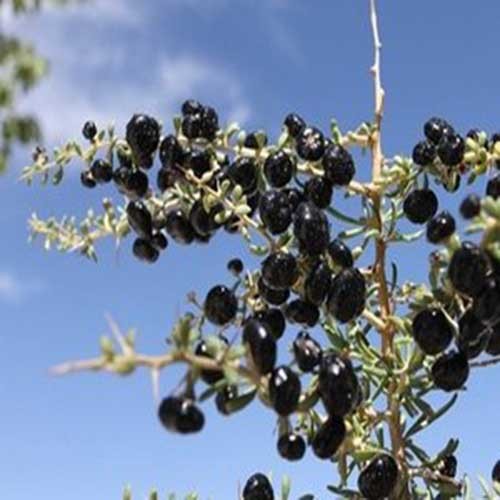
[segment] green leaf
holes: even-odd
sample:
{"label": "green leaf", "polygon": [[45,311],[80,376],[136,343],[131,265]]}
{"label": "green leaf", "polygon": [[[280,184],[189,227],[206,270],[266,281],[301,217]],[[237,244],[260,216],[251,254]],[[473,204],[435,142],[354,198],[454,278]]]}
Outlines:
{"label": "green leaf", "polygon": [[288,500],[290,494],[291,488],[291,481],[289,477],[290,476],[285,475],[282,479],[281,488],[281,499],[284,500]]}
{"label": "green leaf", "polygon": [[227,401],[226,405],[226,409],[228,413],[235,413],[243,409],[251,403],[255,397],[257,392],[256,387],[245,393],[231,400]]}

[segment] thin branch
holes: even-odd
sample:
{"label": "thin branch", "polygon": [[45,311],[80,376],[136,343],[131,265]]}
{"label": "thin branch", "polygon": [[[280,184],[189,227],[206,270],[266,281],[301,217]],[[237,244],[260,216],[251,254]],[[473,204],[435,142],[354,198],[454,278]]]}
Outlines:
{"label": "thin branch", "polygon": [[471,362],[469,365],[472,368],[478,368],[491,366],[496,364],[500,364],[500,356],[498,356],[482,361]]}

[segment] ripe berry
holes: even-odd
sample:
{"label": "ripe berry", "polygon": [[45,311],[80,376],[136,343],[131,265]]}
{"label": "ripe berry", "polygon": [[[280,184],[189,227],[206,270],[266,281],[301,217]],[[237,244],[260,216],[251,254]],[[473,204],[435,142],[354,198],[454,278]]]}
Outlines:
{"label": "ripe berry", "polygon": [[244,268],[243,262],[238,258],[232,258],[227,264],[227,269],[235,276],[239,276],[242,272]]}
{"label": "ripe berry", "polygon": [[447,166],[453,166],[457,165],[463,161],[465,149],[465,143],[462,137],[453,132],[451,133],[447,133],[443,135],[438,145],[437,150],[438,155],[442,163]]}
{"label": "ripe berry", "polygon": [[324,213],[312,203],[308,202],[303,202],[298,207],[294,215],[294,234],[298,241],[300,250],[310,255],[319,255],[327,248],[330,237],[330,231],[328,221]]}
{"label": "ripe berry", "polygon": [[380,500],[390,496],[396,485],[398,477],[398,468],[396,463],[392,456],[385,454],[380,454],[373,459],[361,472],[358,478],[358,488],[363,496],[368,500]]}
{"label": "ripe berry", "polygon": [[498,483],[500,483],[500,460],[498,460],[495,465],[492,471],[492,478],[493,482]]}
{"label": "ripe berry", "polygon": [[[263,147],[267,146],[268,140],[267,135],[262,131],[255,131],[257,132],[252,132],[247,135],[244,142],[244,147],[251,149],[257,150]],[[259,144],[259,140],[262,142]]]}
{"label": "ripe berry", "polygon": [[236,386],[226,386],[218,392],[215,398],[215,402],[217,410],[223,415],[228,415],[231,413],[231,409],[229,406],[231,402],[238,396],[238,391]]}
{"label": "ripe berry", "polygon": [[112,167],[110,163],[102,159],[98,159],[93,162],[90,170],[95,181],[99,183],[106,183],[110,182],[113,178],[113,171]]}
{"label": "ripe berry", "polygon": [[292,369],[284,365],[274,369],[269,380],[269,395],[271,403],[274,409],[279,415],[284,417],[288,416],[296,410],[301,392],[301,385],[299,377]]}
{"label": "ripe berry", "polygon": [[136,233],[143,238],[150,239],[152,232],[152,216],[145,204],[140,201],[131,201],[127,206],[126,211],[129,224]]}
{"label": "ripe berry", "polygon": [[414,318],[412,324],[413,336],[416,342],[424,353],[430,355],[434,355],[443,351],[448,347],[452,340],[454,331],[452,326],[442,311],[436,308],[430,308],[420,311]]}
{"label": "ripe berry", "polygon": [[485,285],[478,295],[475,298],[473,309],[476,316],[484,322],[491,323],[496,323],[500,316],[500,284],[495,278],[488,278]]}
{"label": "ripe berry", "polygon": [[166,249],[168,245],[168,241],[165,235],[160,231],[154,233],[151,239],[151,243],[158,251]]}
{"label": "ripe berry", "polygon": [[142,238],[138,238],[134,240],[133,247],[133,254],[140,260],[144,262],[152,263],[156,262],[159,257],[159,251],[154,247],[150,241]]}
{"label": "ripe berry", "polygon": [[[201,370],[200,375],[204,382],[210,385],[212,385],[223,379],[224,375],[222,371],[216,370]],[[195,350],[195,355],[213,359],[213,354],[209,351],[206,341],[200,341]],[[221,338],[221,341],[227,344],[227,340],[225,338]]]}
{"label": "ripe berry", "polygon": [[427,139],[432,143],[436,145],[438,144],[445,133],[453,132],[453,129],[449,123],[445,120],[437,117],[433,117],[428,120],[424,125],[424,133]]}
{"label": "ripe berry", "polygon": [[202,104],[198,101],[193,99],[188,99],[190,100],[187,100],[182,104],[181,111],[184,116],[199,113],[201,113],[203,108]]}
{"label": "ripe berry", "polygon": [[204,236],[208,236],[218,229],[219,225],[215,221],[215,216],[220,212],[221,208],[220,206],[211,207],[210,214],[206,212],[202,202],[199,200],[192,205],[189,215],[189,221],[198,235]]}
{"label": "ripe berry", "polygon": [[325,142],[324,137],[321,131],[314,127],[307,127],[300,132],[296,139],[296,149],[299,156],[304,160],[313,162],[320,160],[324,153],[325,147]]}
{"label": "ripe berry", "polygon": [[301,435],[291,432],[293,433],[289,433],[281,435],[278,441],[277,446],[278,451],[280,456],[286,460],[295,461],[302,459],[305,453],[306,449],[306,444],[304,439]]}
{"label": "ripe berry", "polygon": [[299,134],[303,131],[306,126],[305,122],[297,113],[291,113],[286,116],[284,123],[286,127],[290,136],[294,138],[297,138]]}
{"label": "ripe berry", "polygon": [[283,191],[273,190],[266,191],[261,197],[259,204],[259,214],[262,221],[269,231],[274,235],[280,234],[287,230],[292,221],[292,209],[287,196]]}
{"label": "ripe berry", "polygon": [[289,183],[292,177],[294,169],[294,165],[289,155],[280,149],[266,158],[264,165],[264,172],[266,179],[271,186],[279,189]]}
{"label": "ripe berry", "polygon": [[488,355],[495,356],[500,355],[500,323],[497,323],[492,329],[488,343],[485,350]]}
{"label": "ripe berry", "polygon": [[159,409],[159,417],[164,426],[169,430],[183,434],[195,433],[200,431],[204,427],[205,419],[203,413],[191,399],[185,398],[170,397],[164,399],[161,403]]}
{"label": "ripe berry", "polygon": [[129,174],[126,180],[126,192],[128,196],[132,199],[139,199],[145,196],[148,190],[149,184],[148,176],[144,172],[140,170],[132,170]]}
{"label": "ripe berry", "polygon": [[439,388],[448,392],[458,390],[463,387],[469,375],[469,367],[467,357],[460,351],[452,350],[440,356],[434,363],[431,369],[431,373],[434,384]]}
{"label": "ripe berry", "polygon": [[324,177],[311,177],[306,183],[304,187],[304,194],[307,199],[321,209],[325,209],[330,206],[333,193],[333,188],[331,182]]}
{"label": "ripe berry", "polygon": [[496,200],[500,197],[500,174],[499,174],[489,180],[487,184],[486,193],[486,195],[491,197]]}
{"label": "ripe berry", "polygon": [[211,167],[210,160],[210,155],[207,150],[192,150],[186,155],[185,162],[185,168],[191,169],[196,177],[201,178],[203,174],[209,171]]}
{"label": "ripe berry", "polygon": [[245,194],[249,194],[255,190],[257,186],[257,175],[255,163],[253,159],[244,157],[240,157],[230,165],[227,172],[230,179],[236,184],[241,186]]}
{"label": "ripe berry", "polygon": [[276,290],[266,286],[261,276],[258,282],[258,287],[260,296],[269,304],[278,306],[286,302],[290,295],[290,291],[287,289],[280,290]]}
{"label": "ripe berry", "polygon": [[481,200],[478,196],[474,194],[470,194],[463,200],[460,206],[460,213],[464,219],[471,219],[479,215],[481,208]]}
{"label": "ripe berry", "polygon": [[336,453],[344,441],[346,434],[346,429],[344,421],[341,417],[334,416],[330,416],[319,428],[313,438],[311,443],[314,454],[321,459],[329,459]]}
{"label": "ripe berry", "polygon": [[201,127],[200,136],[209,141],[213,141],[219,128],[219,119],[217,114],[215,110],[211,107],[205,106],[202,111],[201,116]]}
{"label": "ripe berry", "polygon": [[270,308],[265,310],[257,312],[254,317],[264,325],[276,341],[281,338],[284,333],[286,327],[286,323],[285,318],[283,314],[280,309],[276,308]]}
{"label": "ripe berry", "polygon": [[243,330],[243,342],[248,343],[250,348],[250,352],[253,362],[259,373],[263,375],[272,371],[276,363],[277,349],[276,342],[271,334],[263,323],[255,319],[246,320]]}
{"label": "ripe berry", "polygon": [[166,220],[166,231],[177,243],[184,244],[189,244],[193,241],[195,232],[189,220],[181,209],[175,209],[168,212]]}
{"label": "ripe berry", "polygon": [[177,181],[181,176],[180,172],[172,168],[167,168],[163,167],[158,170],[157,177],[157,186],[159,190],[163,193],[168,189],[173,187]]}
{"label": "ripe berry", "polygon": [[262,277],[264,284],[270,288],[277,290],[285,290],[291,287],[296,282],[299,275],[299,271],[295,257],[293,255],[283,252],[277,252],[269,255],[262,263]]}
{"label": "ripe berry", "polygon": [[321,306],[325,300],[331,287],[332,279],[332,273],[328,265],[324,262],[319,261],[313,268],[307,277],[304,284],[304,293],[307,301],[317,306]]}
{"label": "ripe berry", "polygon": [[345,323],[352,320],[361,314],[365,307],[366,293],[366,286],[365,279],[358,269],[351,268],[347,268],[340,271],[333,280],[327,303],[328,310],[340,323]]}
{"label": "ripe berry", "polygon": [[333,239],[329,244],[327,250],[333,263],[344,268],[349,268],[353,266],[354,261],[351,250],[349,248],[342,240],[338,239]]}
{"label": "ripe berry", "polygon": [[188,139],[193,140],[201,137],[202,125],[202,117],[200,113],[195,113],[184,116],[181,123],[181,129],[184,136]]}
{"label": "ripe berry", "polygon": [[319,343],[310,336],[308,332],[302,331],[297,334],[293,344],[294,355],[298,366],[302,372],[308,373],[313,371],[315,367],[319,365],[322,357],[322,349]]}
{"label": "ripe berry", "polygon": [[317,324],[320,315],[318,307],[302,299],[295,299],[288,303],[285,309],[285,314],[288,321],[292,323],[297,323],[312,327]]}
{"label": "ripe berry", "polygon": [[82,131],[82,133],[84,138],[90,141],[94,139],[94,138],[97,134],[97,127],[94,121],[86,121],[84,125]]}
{"label": "ripe berry", "polygon": [[452,478],[456,476],[458,461],[454,455],[446,455],[442,460],[441,464],[439,468],[439,474]]}
{"label": "ripe berry", "polygon": [[412,154],[412,158],[414,163],[418,165],[423,166],[429,165],[433,163],[436,156],[436,150],[435,146],[430,141],[425,140],[417,143],[414,148]]}
{"label": "ripe berry", "polygon": [[426,222],[436,214],[438,207],[438,200],[434,192],[429,189],[416,189],[410,192],[404,201],[403,208],[406,217],[412,222],[416,224],[422,224]]}
{"label": "ripe berry", "polygon": [[234,293],[224,285],[216,285],[207,294],[204,305],[204,313],[208,320],[215,325],[222,326],[233,320],[237,312],[238,302]]}
{"label": "ripe berry", "polygon": [[459,249],[454,252],[449,265],[448,272],[448,276],[455,289],[459,292],[473,297],[478,295],[484,287],[486,283],[487,275],[489,271],[489,261],[485,252],[474,243],[470,242],[464,242]]}
{"label": "ripe berry", "polygon": [[87,188],[92,188],[96,187],[97,183],[94,179],[90,170],[85,170],[81,172],[80,176],[80,180],[82,185]]}
{"label": "ripe berry", "polygon": [[322,161],[325,177],[335,186],[347,186],[353,178],[355,174],[355,166],[354,161],[351,155],[343,146],[336,144],[331,144],[326,150]]}
{"label": "ripe berry", "polygon": [[152,117],[142,114],[135,114],[128,123],[126,129],[126,139],[135,155],[141,158],[144,158],[154,153],[158,146],[160,137],[160,127],[157,121]]}
{"label": "ripe berry", "polygon": [[331,353],[322,357],[319,372],[319,393],[323,403],[329,415],[334,415],[342,417],[348,414],[354,409],[357,402],[360,389],[359,383],[350,360],[339,357],[335,354]]}
{"label": "ripe berry", "polygon": [[184,152],[180,144],[177,139],[174,135],[166,135],[162,140],[160,144],[159,153],[160,161],[163,167],[171,167],[180,165],[183,161],[184,156]]}
{"label": "ripe berry", "polygon": [[274,494],[272,486],[268,478],[264,475],[260,473],[256,473],[250,477],[247,481],[243,490],[243,500],[274,500]]}
{"label": "ripe berry", "polygon": [[473,310],[471,309],[465,312],[459,320],[459,332],[457,340],[457,345],[459,349],[468,359],[472,359],[480,355],[486,347],[488,343],[490,335],[490,331],[486,325],[475,315]]}
{"label": "ripe berry", "polygon": [[450,213],[446,211],[442,211],[431,219],[427,224],[426,233],[428,241],[435,244],[439,243],[451,236],[456,230],[456,225],[454,217]]}

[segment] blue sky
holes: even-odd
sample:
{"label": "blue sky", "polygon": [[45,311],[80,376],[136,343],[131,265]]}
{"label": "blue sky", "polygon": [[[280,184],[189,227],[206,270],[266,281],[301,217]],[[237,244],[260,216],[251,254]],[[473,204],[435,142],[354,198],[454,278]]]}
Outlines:
{"label": "blue sky", "polygon": [[[72,212],[82,217],[89,205],[97,206],[103,193],[82,192],[74,175],[59,189],[28,188],[15,181],[30,155],[25,151],[18,151],[7,175],[0,180],[0,223],[3,230],[0,271],[0,397],[2,401],[0,463],[2,494],[11,500],[113,499],[129,481],[140,499],[150,487],[183,493],[196,488],[204,498],[235,499],[237,484],[258,468],[279,478],[285,473],[295,476],[292,498],[308,492],[327,499],[324,486],[335,479],[332,465],[310,458],[293,465],[278,460],[275,450],[274,416],[257,405],[230,419],[221,418],[207,405],[207,429],[199,436],[183,438],[164,433],[157,422],[149,380],[144,373],[125,379],[87,374],[55,379],[47,374],[48,367],[63,360],[95,355],[98,337],[107,330],[103,315],[109,311],[121,325],[139,327],[139,347],[146,352],[158,352],[173,321],[182,310],[185,294],[193,289],[201,291],[225,278],[225,262],[243,248],[236,239],[220,236],[209,247],[178,248],[172,245],[156,266],[147,267],[132,259],[127,245],[116,259],[112,246],[103,244],[99,266],[73,256],[44,253],[39,246],[27,244],[26,220],[34,209],[42,216]],[[325,129],[333,115],[345,129],[372,117],[372,84],[368,70],[373,58],[366,2],[346,0],[308,2],[296,0],[173,0],[141,2],[130,0],[96,0],[89,5],[46,14],[17,22],[4,15],[3,26],[32,38],[52,61],[51,77],[22,105],[37,112],[45,126],[47,145],[78,135],[83,121],[91,117],[103,125],[114,119],[121,126],[135,110],[155,112],[166,123],[184,99],[193,96],[219,107],[223,119],[237,119],[250,128],[266,127],[275,136],[284,115],[292,109]],[[497,0],[482,0],[480,8],[468,1],[382,2],[380,13],[383,42],[383,79],[387,92],[384,146],[389,155],[410,151],[426,118],[435,114],[446,117],[464,132],[473,125],[494,131],[499,125],[498,65],[500,6]],[[460,471],[488,474],[498,457],[498,367],[474,373],[453,414],[422,436],[422,442],[434,452],[450,437],[461,436]],[[409,279],[424,279],[428,245],[423,243],[413,251],[393,254]],[[174,370],[163,375],[161,387],[166,394],[180,375]],[[361,176],[366,175],[369,165],[365,158],[357,165]],[[445,203],[456,213],[456,200],[445,196]]]}

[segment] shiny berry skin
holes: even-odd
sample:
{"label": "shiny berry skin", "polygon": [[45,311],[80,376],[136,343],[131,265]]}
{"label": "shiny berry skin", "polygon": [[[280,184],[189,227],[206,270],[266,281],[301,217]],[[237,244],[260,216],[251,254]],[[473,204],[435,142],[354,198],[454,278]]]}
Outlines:
{"label": "shiny berry skin", "polygon": [[306,279],[304,285],[304,292],[307,301],[319,307],[325,300],[330,290],[332,281],[332,273],[327,263],[319,261],[312,269]]}
{"label": "shiny berry skin", "polygon": [[137,169],[138,170],[131,171],[128,177],[126,186],[126,190],[129,197],[133,199],[139,199],[145,196],[148,190],[149,184],[148,176],[142,171]]}
{"label": "shiny berry skin", "polygon": [[306,450],[306,444],[304,438],[298,434],[291,432],[293,433],[284,434],[280,436],[277,444],[277,448],[280,456],[285,459],[291,461],[297,461],[303,458]]}
{"label": "shiny berry skin", "polygon": [[259,214],[262,221],[271,234],[275,235],[280,234],[287,230],[292,221],[292,208],[287,196],[283,191],[273,190],[269,190],[262,195],[259,202]]}
{"label": "shiny berry skin", "polygon": [[163,426],[168,430],[174,432],[176,431],[177,416],[179,412],[182,405],[182,399],[177,397],[167,397],[162,400],[160,405],[158,409],[158,416]]}
{"label": "shiny berry skin", "polygon": [[287,195],[290,203],[292,207],[292,211],[295,212],[300,205],[301,203],[306,201],[306,199],[302,191],[301,191],[296,188],[287,188],[283,190]]}
{"label": "shiny berry skin", "polygon": [[474,243],[466,241],[454,252],[449,265],[448,272],[448,276],[455,289],[460,293],[474,297],[479,294],[486,284],[487,275],[490,267],[488,258],[486,253]]}
{"label": "shiny berry skin", "polygon": [[380,454],[373,459],[360,473],[358,479],[358,488],[363,496],[368,500],[381,500],[390,496],[396,485],[398,477],[398,468],[394,458],[386,454]]}
{"label": "shiny berry skin", "polygon": [[[201,370],[200,375],[204,382],[210,385],[212,385],[223,379],[224,375],[222,371],[216,370]],[[205,341],[200,341],[197,346],[195,350],[195,355],[213,359],[213,357],[209,350]],[[221,338],[221,341],[227,344],[227,340],[225,338]]]}
{"label": "shiny berry skin", "polygon": [[231,402],[238,396],[238,392],[237,387],[233,386],[226,386],[218,392],[215,398],[215,402],[217,410],[223,415],[227,416],[231,414],[231,409],[229,406]]}
{"label": "shiny berry skin", "polygon": [[490,179],[489,180],[487,184],[486,193],[486,195],[491,197],[496,200],[500,197],[500,174],[499,174],[494,177]]}
{"label": "shiny berry skin", "polygon": [[312,372],[320,363],[322,356],[322,349],[319,343],[311,337],[309,333],[305,331],[301,331],[297,335],[293,343],[294,356],[298,366],[302,372],[307,373]]}
{"label": "shiny berry skin", "polygon": [[183,134],[186,138],[191,140],[196,139],[201,137],[202,123],[202,118],[201,114],[196,113],[194,114],[185,115],[183,119],[182,118],[181,129]]}
{"label": "shiny berry skin", "polygon": [[250,348],[250,353],[254,364],[258,372],[262,375],[269,373],[273,370],[276,362],[277,352],[277,348],[276,341],[268,330],[265,324],[255,319],[246,320],[243,330],[243,342],[248,343]]}
{"label": "shiny berry skin", "polygon": [[436,308],[430,308],[420,311],[414,318],[412,324],[412,330],[414,339],[424,353],[430,355],[435,355],[445,350],[450,344],[453,338],[454,331],[452,326],[442,311]]}
{"label": "shiny berry skin", "polygon": [[330,416],[318,429],[312,440],[311,444],[314,454],[319,458],[324,460],[332,457],[338,450],[344,441],[346,434],[346,429],[344,421],[341,417],[334,416]]}
{"label": "shiny berry skin", "polygon": [[185,434],[197,433],[203,429],[205,421],[204,415],[192,400],[188,399],[183,399],[180,406],[176,417],[175,429],[178,433]]}
{"label": "shiny berry skin", "polygon": [[459,331],[457,339],[457,346],[462,353],[469,359],[477,358],[487,347],[491,332],[489,328],[477,317],[472,309],[470,309],[464,313],[459,320]]}
{"label": "shiny berry skin", "polygon": [[94,121],[86,121],[84,125],[82,130],[82,134],[84,138],[90,141],[94,139],[94,138],[97,134],[97,127]]}
{"label": "shiny berry skin", "polygon": [[456,457],[453,455],[446,455],[443,459],[439,468],[439,473],[445,476],[452,478],[456,476],[458,462]]}
{"label": "shiny berry skin", "polygon": [[294,215],[294,227],[293,225],[294,234],[298,241],[300,251],[310,255],[319,255],[327,248],[330,238],[330,231],[328,221],[325,214],[312,203],[308,202],[303,202],[297,208]]}
{"label": "shiny berry skin", "polygon": [[433,144],[437,145],[440,141],[444,134],[454,131],[449,123],[445,120],[437,117],[431,117],[424,125],[424,133],[427,139]]}
{"label": "shiny berry skin", "polygon": [[90,189],[95,188],[97,184],[92,175],[91,171],[89,170],[85,170],[81,172],[80,177],[81,184],[85,187]]}
{"label": "shiny berry skin", "polygon": [[454,166],[460,164],[463,160],[465,149],[465,143],[462,137],[455,133],[445,133],[439,143],[437,149],[437,153],[442,163],[447,166]]}
{"label": "shiny berry skin", "polygon": [[469,375],[469,366],[467,358],[461,351],[452,350],[440,356],[433,364],[431,370],[432,380],[437,387],[447,392],[455,391],[461,389],[467,380]]}
{"label": "shiny berry skin", "polygon": [[200,113],[202,112],[203,108],[202,104],[198,101],[193,99],[188,99],[190,100],[187,100],[182,104],[181,111],[184,116],[189,115]]}
{"label": "shiny berry skin", "polygon": [[173,187],[175,185],[176,181],[180,179],[181,175],[177,170],[170,168],[163,167],[158,170],[157,177],[157,186],[159,190],[163,193],[168,189]]}
{"label": "shiny berry skin", "polygon": [[319,393],[322,401],[329,415],[333,415],[342,417],[350,413],[355,407],[358,399],[360,388],[358,380],[350,360],[340,357],[332,353],[322,357],[319,372]]}
{"label": "shiny berry skin", "polygon": [[485,323],[496,323],[500,318],[500,284],[497,279],[492,278],[488,278],[485,285],[478,295],[475,298],[473,309],[476,316]]}
{"label": "shiny berry skin", "polygon": [[271,403],[275,411],[281,416],[286,417],[293,413],[297,408],[301,391],[301,385],[299,377],[292,369],[284,365],[275,368],[271,374],[269,381],[269,395]]}
{"label": "shiny berry skin", "polygon": [[431,219],[427,224],[426,233],[427,239],[430,243],[437,244],[450,237],[456,231],[456,223],[454,218],[448,211],[442,211]]}
{"label": "shiny berry skin", "polygon": [[[252,132],[247,135],[244,141],[244,147],[251,149],[257,150],[263,147],[267,146],[268,140],[267,135],[262,131],[255,131],[257,132]],[[259,144],[258,135],[260,135],[261,144]]]}
{"label": "shiny berry skin", "polygon": [[283,252],[277,252],[269,255],[262,263],[262,277],[264,284],[270,288],[277,290],[285,290],[291,287],[297,280],[299,275],[299,271],[295,257],[293,255]]}
{"label": "shiny berry skin", "polygon": [[137,156],[143,158],[153,154],[156,150],[158,146],[160,138],[160,127],[157,121],[152,117],[142,114],[135,114],[128,123],[126,129],[126,139],[132,150]]}
{"label": "shiny berry skin", "polygon": [[185,160],[185,166],[187,169],[191,169],[196,177],[201,178],[203,174],[209,171],[211,167],[210,160],[210,155],[207,150],[192,150],[186,155]]}
{"label": "shiny berry skin", "polygon": [[423,166],[429,165],[433,163],[437,153],[434,144],[426,140],[417,143],[414,148],[412,154],[412,158],[414,163],[418,165]]}
{"label": "shiny berry skin", "polygon": [[166,219],[166,231],[177,243],[184,244],[189,244],[194,240],[195,232],[188,218],[181,209],[175,209],[168,212]]}
{"label": "shiny berry skin", "polygon": [[208,320],[215,325],[222,326],[233,320],[237,312],[238,302],[234,293],[224,285],[216,285],[207,294],[204,304],[204,313]]}
{"label": "shiny berry skin", "polygon": [[201,125],[200,136],[209,141],[213,141],[219,128],[219,120],[218,115],[214,109],[209,106],[205,106],[201,113]]}
{"label": "shiny berry skin", "polygon": [[134,239],[133,248],[133,255],[143,262],[152,263],[156,262],[159,257],[159,252],[152,244],[149,240],[141,238]]}
{"label": "shiny berry skin", "polygon": [[306,183],[304,187],[304,194],[307,199],[321,209],[325,209],[330,206],[333,193],[333,188],[330,181],[323,177],[311,177]]}
{"label": "shiny berry skin", "polygon": [[434,192],[429,189],[415,189],[407,195],[403,205],[403,210],[407,218],[413,223],[418,224],[422,224],[426,222],[436,214],[438,207],[438,200]]}
{"label": "shiny berry skin", "polygon": [[154,233],[151,239],[151,243],[158,251],[163,250],[165,250],[168,246],[168,241],[166,237],[163,233],[159,231]]}
{"label": "shiny berry skin", "polygon": [[328,253],[334,264],[335,264],[344,268],[349,268],[353,266],[354,262],[353,256],[351,251],[347,245],[343,241],[339,239],[333,239],[329,244],[327,249]]}
{"label": "shiny berry skin", "polygon": [[488,355],[495,356],[500,355],[500,323],[493,326],[491,332],[489,340],[485,350]]}
{"label": "shiny berry skin", "polygon": [[286,302],[290,295],[289,289],[277,290],[271,288],[266,285],[261,277],[258,282],[258,287],[260,296],[269,304],[278,306]]}
{"label": "shiny berry skin", "polygon": [[238,258],[232,258],[227,264],[227,269],[235,276],[239,276],[242,272],[244,268],[243,262]]}
{"label": "shiny berry skin", "polygon": [[358,269],[352,268],[347,268],[340,271],[333,280],[327,303],[328,310],[340,323],[345,323],[354,319],[360,315],[364,309],[366,298],[366,284],[365,279]]}
{"label": "shiny berry skin", "polygon": [[266,179],[270,186],[277,188],[283,187],[289,183],[292,177],[294,169],[294,164],[289,155],[280,149],[266,158],[264,165],[264,172]]}
{"label": "shiny berry skin", "polygon": [[493,468],[492,473],[492,478],[493,482],[498,483],[500,483],[500,460],[498,460]]}
{"label": "shiny berry skin", "polygon": [[92,163],[91,170],[92,175],[95,180],[99,183],[106,183],[110,182],[113,178],[113,171],[112,167],[110,163],[106,161],[101,159],[97,159]]}
{"label": "shiny berry skin", "polygon": [[272,486],[268,478],[264,475],[260,473],[256,473],[249,478],[246,483],[243,490],[243,500],[274,500],[274,494]]}
{"label": "shiny berry skin", "polygon": [[471,219],[479,215],[481,208],[481,200],[478,196],[474,194],[470,194],[463,200],[460,206],[460,212],[463,218],[467,220]]}
{"label": "shiny berry skin", "polygon": [[163,138],[160,144],[159,151],[159,155],[160,161],[163,167],[171,167],[180,165],[183,161],[184,156],[184,152],[180,144],[175,136],[170,134]]}
{"label": "shiny berry skin", "polygon": [[294,138],[297,138],[301,132],[305,129],[306,125],[305,121],[296,113],[289,113],[284,120],[284,124],[287,129],[290,136]]}
{"label": "shiny berry skin", "polygon": [[236,161],[232,163],[228,169],[228,175],[231,180],[242,187],[244,193],[248,194],[254,191],[257,186],[257,175],[255,163],[251,158],[240,157]]}
{"label": "shiny berry skin", "polygon": [[296,150],[299,157],[306,161],[314,162],[321,159],[325,150],[325,140],[321,131],[314,127],[307,127],[300,132],[296,139]]}
{"label": "shiny berry skin", "polygon": [[128,204],[126,210],[128,222],[132,229],[140,236],[146,239],[150,238],[152,234],[152,216],[145,204],[140,201],[135,201]]}
{"label": "shiny berry skin", "polygon": [[337,144],[333,144],[328,146],[323,157],[322,162],[325,178],[331,182],[335,186],[347,186],[352,180],[356,171],[354,161],[351,155],[343,146]]}
{"label": "shiny berry skin", "polygon": [[318,307],[313,304],[301,299],[295,299],[288,303],[285,309],[285,315],[288,321],[292,323],[297,323],[311,327],[315,326],[319,320],[320,314]]}
{"label": "shiny berry skin", "polygon": [[215,216],[220,212],[221,208],[218,206],[213,207],[209,213],[206,212],[202,202],[198,200],[192,205],[189,215],[189,219],[196,233],[202,236],[208,236],[218,229],[219,225],[215,221]]}
{"label": "shiny berry skin", "polygon": [[271,308],[255,313],[254,317],[264,325],[275,340],[277,340],[282,337],[285,331],[286,327],[286,323],[285,318],[283,314],[280,309],[276,308]]}

